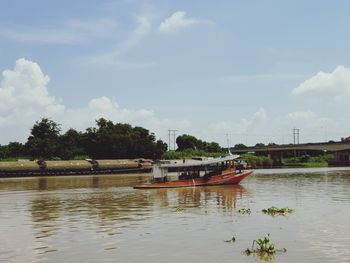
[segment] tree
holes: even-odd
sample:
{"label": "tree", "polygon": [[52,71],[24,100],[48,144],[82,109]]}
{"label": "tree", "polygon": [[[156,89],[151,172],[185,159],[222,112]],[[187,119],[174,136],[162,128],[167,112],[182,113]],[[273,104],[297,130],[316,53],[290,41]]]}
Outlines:
{"label": "tree", "polygon": [[235,144],[233,148],[236,149],[247,149],[248,147],[246,145],[242,144],[236,144],[236,146]]}
{"label": "tree", "polygon": [[38,121],[36,122],[31,130],[31,134],[28,138],[27,142],[25,145],[26,151],[34,158],[41,158],[48,159],[53,157],[57,152],[58,145],[59,141],[60,125],[56,123],[50,119],[46,118],[42,118],[40,122]]}
{"label": "tree", "polygon": [[24,152],[24,145],[22,143],[16,142],[11,142],[7,145],[8,149],[8,153],[10,157],[15,157],[17,158],[21,156],[25,155]]}
{"label": "tree", "polygon": [[159,158],[166,150],[166,144],[160,140],[156,141],[154,134],[149,132],[147,129],[140,127],[133,127],[128,124],[118,123],[114,124],[112,121],[108,121],[102,118],[96,120],[97,128],[88,128],[83,136],[83,139],[86,151],[90,156],[97,159],[132,158],[137,158],[141,157],[146,158]]}
{"label": "tree", "polygon": [[57,151],[57,155],[62,159],[66,160],[73,159],[78,156],[82,156],[86,155],[83,145],[82,140],[83,142],[83,137],[82,133],[75,130],[71,128],[64,134],[60,136],[59,137],[59,142]]}
{"label": "tree", "polygon": [[191,135],[184,134],[182,135],[177,137],[176,142],[178,147],[177,151],[183,151],[187,149],[201,150],[204,151],[212,153],[216,152],[220,152],[223,150],[222,149],[218,143],[214,142],[209,142],[203,141]]}
{"label": "tree", "polygon": [[193,136],[185,134],[182,135],[177,137],[176,139],[176,143],[178,147],[177,151],[182,151],[186,149],[197,149],[196,144],[198,144],[198,139]]}
{"label": "tree", "polygon": [[15,142],[9,143],[8,145],[0,146],[0,159],[27,155],[34,159],[51,159],[58,156],[62,159],[72,159],[78,156],[88,156],[95,159],[142,158],[158,159],[167,151],[167,146],[162,140],[156,140],[155,134],[144,128],[140,127],[132,127],[131,125],[123,123],[114,123],[103,118],[96,120],[96,127],[87,128],[85,132],[79,132],[71,128],[62,135],[60,133],[60,125],[48,118],[44,118],[36,122],[31,129],[31,133],[25,145]]}
{"label": "tree", "polygon": [[8,146],[6,145],[0,145],[0,159],[5,159],[10,157],[9,152]]}
{"label": "tree", "polygon": [[214,142],[209,142],[211,143],[207,143],[206,147],[206,151],[209,152],[220,152],[222,151],[222,147],[220,147],[220,145],[218,143]]}
{"label": "tree", "polygon": [[258,143],[254,146],[257,148],[261,148],[265,147],[265,144],[263,143]]}

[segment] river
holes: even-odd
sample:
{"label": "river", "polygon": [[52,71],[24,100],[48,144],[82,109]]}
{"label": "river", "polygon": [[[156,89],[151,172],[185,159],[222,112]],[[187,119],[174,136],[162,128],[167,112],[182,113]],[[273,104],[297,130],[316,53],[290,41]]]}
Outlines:
{"label": "river", "polygon": [[[278,262],[350,262],[350,169],[287,169],[259,170],[238,185],[229,186],[150,190],[134,190],[131,186],[149,179],[149,175],[111,175],[0,179],[0,262],[141,262],[145,263],[164,262],[202,262],[259,262],[263,260],[254,254],[247,256],[242,252],[251,246],[254,239],[262,238],[267,232],[277,248],[287,248],[287,253],[278,253],[267,261]],[[296,211],[289,215],[272,217],[260,211],[273,205],[292,208]],[[246,216],[237,212],[241,208],[251,208],[251,214]],[[237,242],[223,242],[233,236]]]}

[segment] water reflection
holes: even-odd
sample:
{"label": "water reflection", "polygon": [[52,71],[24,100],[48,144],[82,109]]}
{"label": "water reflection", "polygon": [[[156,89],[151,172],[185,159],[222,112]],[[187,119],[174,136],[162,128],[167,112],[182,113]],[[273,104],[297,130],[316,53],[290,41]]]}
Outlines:
{"label": "water reflection", "polygon": [[227,186],[204,187],[190,188],[166,189],[160,189],[152,191],[153,198],[160,202],[160,206],[164,207],[185,205],[187,207],[204,207],[213,204],[218,209],[222,209],[231,210],[236,207],[236,203],[238,199],[241,199],[245,192],[246,195],[246,190],[243,186],[239,185],[231,185]]}
{"label": "water reflection", "polygon": [[33,223],[44,222],[52,222],[63,219],[68,221],[67,217],[81,216],[83,220],[98,220],[102,224],[108,221],[123,222],[137,221],[146,219],[152,213],[156,213],[161,208],[170,209],[164,212],[171,212],[172,208],[183,205],[189,208],[199,208],[205,206],[212,206],[220,210],[231,210],[236,208],[237,200],[241,199],[246,190],[243,186],[239,185],[228,186],[193,188],[146,190],[135,190],[128,188],[115,188],[108,191],[80,191],[67,194],[56,193],[40,194],[30,200],[30,211]]}
{"label": "water reflection", "polygon": [[0,191],[8,190],[12,191],[17,190],[54,190],[72,188],[103,188],[117,186],[128,186],[138,184],[150,180],[151,174],[128,174],[126,175],[120,174],[116,175],[100,175],[78,176],[43,176],[23,178],[0,178]]}

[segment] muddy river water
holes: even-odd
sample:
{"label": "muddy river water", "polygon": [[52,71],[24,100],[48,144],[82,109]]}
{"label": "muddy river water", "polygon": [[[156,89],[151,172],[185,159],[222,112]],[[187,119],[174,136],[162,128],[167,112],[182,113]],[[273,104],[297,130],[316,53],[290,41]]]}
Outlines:
{"label": "muddy river water", "polygon": [[[166,262],[209,262],[265,262],[255,255],[248,256],[241,252],[251,246],[253,239],[262,238],[267,232],[277,248],[286,248],[288,252],[275,254],[273,258],[264,259],[273,262],[350,262],[350,169],[329,169],[307,169],[269,170],[257,171],[236,186],[205,187],[174,189],[148,190],[134,190],[132,186],[148,179],[149,175],[111,175],[0,179],[0,262],[141,262],[145,263]],[[296,211],[289,215],[272,217],[260,211],[273,205],[292,208]],[[246,216],[237,212],[241,208],[251,208],[251,214]],[[223,242],[233,236],[237,239],[235,243]]]}

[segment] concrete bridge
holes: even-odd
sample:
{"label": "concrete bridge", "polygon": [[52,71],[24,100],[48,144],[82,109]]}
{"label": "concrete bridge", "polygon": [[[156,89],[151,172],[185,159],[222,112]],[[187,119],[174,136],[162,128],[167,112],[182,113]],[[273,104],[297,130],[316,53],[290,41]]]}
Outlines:
{"label": "concrete bridge", "polygon": [[297,156],[301,151],[314,152],[320,151],[321,152],[328,152],[335,153],[335,160],[330,164],[339,165],[350,165],[350,142],[330,142],[328,143],[315,143],[299,144],[277,145],[273,145],[269,146],[259,147],[235,148],[230,148],[232,153],[239,154],[251,152],[265,154],[274,160],[274,162],[282,163],[283,153],[294,151]]}

